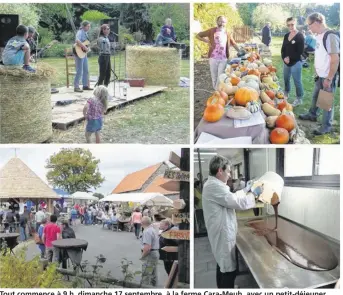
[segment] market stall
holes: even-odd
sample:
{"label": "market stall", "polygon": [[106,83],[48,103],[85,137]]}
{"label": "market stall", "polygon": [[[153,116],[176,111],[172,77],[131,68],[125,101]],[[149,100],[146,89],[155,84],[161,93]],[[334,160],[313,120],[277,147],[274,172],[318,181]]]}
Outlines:
{"label": "market stall", "polygon": [[20,159],[15,157],[8,161],[0,170],[0,203],[10,201],[16,205],[16,211],[23,212],[24,205],[29,203],[37,210],[39,204],[45,204],[47,212],[53,213],[53,200],[58,200],[60,197],[40,178]]}
{"label": "market stall", "polygon": [[73,203],[79,202],[78,203],[91,202],[98,202],[99,200],[98,198],[94,196],[89,193],[85,192],[82,192],[78,191],[66,198],[73,200]]}
{"label": "market stall", "polygon": [[171,207],[173,206],[173,201],[162,194],[158,193],[124,193],[122,194],[111,194],[100,200],[100,202],[127,202],[138,203],[142,205],[152,206]]}
{"label": "market stall", "polygon": [[305,133],[298,127],[293,111],[292,105],[288,103],[277,77],[276,73],[278,69],[274,67],[270,58],[261,56],[256,48],[242,57],[231,59],[226,68],[224,73],[219,75],[219,80],[216,91],[208,98],[202,119],[195,130],[195,141],[198,143],[205,143],[215,139],[237,139],[231,143],[246,143],[246,138],[249,138],[250,142],[254,144],[265,144],[310,143],[305,137]]}
{"label": "market stall", "polygon": [[[120,222],[127,223],[130,219],[133,207],[140,206],[147,206],[151,208],[151,214],[154,216],[170,216],[173,205],[173,201],[167,197],[160,193],[125,193],[121,194],[112,194],[107,196],[98,202],[107,202],[120,203],[122,204],[120,212]],[[131,208],[126,207],[128,206],[123,206],[123,204],[131,204]]]}

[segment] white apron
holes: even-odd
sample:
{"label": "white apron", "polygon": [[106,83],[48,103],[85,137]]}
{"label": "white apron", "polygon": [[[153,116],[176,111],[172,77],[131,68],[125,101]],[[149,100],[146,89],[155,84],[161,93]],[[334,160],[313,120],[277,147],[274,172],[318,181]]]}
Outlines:
{"label": "white apron", "polygon": [[230,187],[215,177],[209,175],[208,179],[204,185],[202,197],[202,203],[205,222],[211,247],[216,261],[219,266],[222,273],[231,272],[236,269],[236,264],[235,249],[237,230],[237,223],[235,209],[242,210],[250,209],[255,207],[255,197],[251,194],[246,194],[244,190],[240,190],[235,193],[230,193]]}

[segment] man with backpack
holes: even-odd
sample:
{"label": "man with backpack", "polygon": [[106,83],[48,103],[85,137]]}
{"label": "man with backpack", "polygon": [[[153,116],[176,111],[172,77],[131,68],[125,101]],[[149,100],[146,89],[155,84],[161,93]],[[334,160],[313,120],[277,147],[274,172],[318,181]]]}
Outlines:
{"label": "man with backpack", "polygon": [[[335,93],[337,82],[337,78],[339,84],[339,72],[340,50],[340,37],[339,32],[331,30],[326,26],[325,17],[319,13],[310,14],[307,19],[308,29],[312,31],[316,36],[316,45],[314,63],[316,73],[315,82],[315,86],[312,98],[312,105],[308,112],[299,116],[300,119],[305,120],[316,121],[320,110],[317,106],[318,97],[320,90]],[[321,128],[312,132],[316,135],[322,135],[331,132],[334,114],[334,106],[333,104],[330,111],[323,110],[323,119]]]}

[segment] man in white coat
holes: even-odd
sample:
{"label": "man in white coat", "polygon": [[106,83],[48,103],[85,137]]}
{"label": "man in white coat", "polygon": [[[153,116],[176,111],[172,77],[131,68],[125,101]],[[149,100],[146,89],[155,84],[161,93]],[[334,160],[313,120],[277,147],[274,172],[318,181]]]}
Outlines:
{"label": "man in white coat", "polygon": [[209,239],[214,256],[217,263],[217,272],[216,276],[218,288],[234,288],[234,283],[236,276],[236,264],[235,249],[237,230],[237,223],[235,209],[242,210],[246,210],[255,207],[255,198],[262,193],[263,187],[256,188],[254,192],[249,192],[252,185],[251,181],[247,182],[247,187],[232,194],[229,187],[226,183],[230,177],[230,165],[228,160],[222,156],[216,155],[211,159],[209,167],[209,177],[203,188],[202,202],[204,217]]}

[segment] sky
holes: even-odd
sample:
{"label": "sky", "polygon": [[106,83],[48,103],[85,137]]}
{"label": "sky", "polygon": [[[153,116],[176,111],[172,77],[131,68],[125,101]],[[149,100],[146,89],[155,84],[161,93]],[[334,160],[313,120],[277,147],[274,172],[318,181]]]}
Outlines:
{"label": "sky", "polygon": [[[122,145],[99,145],[97,146],[80,146],[90,150],[95,157],[100,160],[99,169],[101,173],[106,179],[102,186],[95,191],[106,195],[112,191],[126,175],[149,166],[165,161],[168,161],[170,152],[173,151],[180,156],[181,154],[181,148],[162,146]],[[46,177],[47,169],[45,169],[46,161],[51,155],[59,151],[62,147],[58,146],[40,145],[28,147],[16,148],[17,157],[19,158],[45,182],[48,183]],[[0,169],[12,158],[15,156],[15,148],[0,148]],[[81,147],[73,145],[72,147]],[[68,147],[64,145],[63,147]]]}

